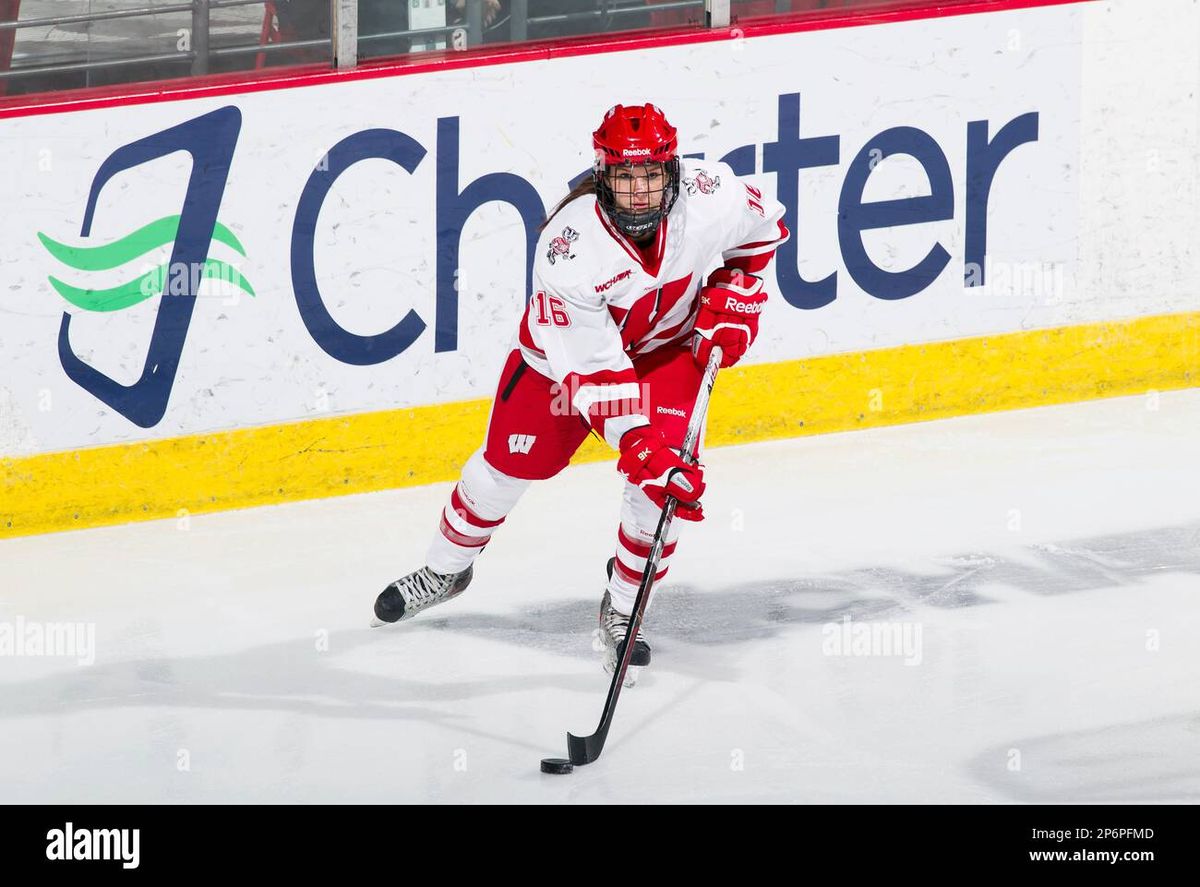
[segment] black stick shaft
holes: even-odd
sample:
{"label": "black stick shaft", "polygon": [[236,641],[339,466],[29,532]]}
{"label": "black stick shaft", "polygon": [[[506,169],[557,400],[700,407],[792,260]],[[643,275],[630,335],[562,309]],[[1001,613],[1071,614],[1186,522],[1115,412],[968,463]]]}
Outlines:
{"label": "black stick shaft", "polygon": [[[678,500],[668,495],[663,509],[639,588],[622,656],[614,672],[599,725],[594,734],[582,738],[568,732],[568,753],[572,764],[590,764],[600,756],[615,713],[616,706],[628,668],[634,646],[632,639],[637,637],[669,529],[674,517]],[[710,355],[686,431],[681,456],[686,465],[697,462],[697,444],[704,422],[711,393],[722,358],[721,348],[714,347]]]}

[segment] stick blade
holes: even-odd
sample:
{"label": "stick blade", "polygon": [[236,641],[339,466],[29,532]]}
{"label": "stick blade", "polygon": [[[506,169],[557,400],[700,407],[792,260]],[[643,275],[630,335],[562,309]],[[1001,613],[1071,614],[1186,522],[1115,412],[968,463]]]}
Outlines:
{"label": "stick blade", "polygon": [[568,753],[570,762],[575,765],[585,765],[593,762],[599,757],[603,747],[603,738],[598,738],[597,733],[586,737],[580,737],[568,732]]}

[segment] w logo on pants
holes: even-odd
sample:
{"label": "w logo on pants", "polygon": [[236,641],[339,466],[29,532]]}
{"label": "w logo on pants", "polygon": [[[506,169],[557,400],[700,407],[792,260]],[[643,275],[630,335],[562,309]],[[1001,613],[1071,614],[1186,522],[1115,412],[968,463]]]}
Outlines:
{"label": "w logo on pants", "polygon": [[529,454],[537,436],[534,435],[516,434],[511,434],[508,439],[509,450],[511,454]]}

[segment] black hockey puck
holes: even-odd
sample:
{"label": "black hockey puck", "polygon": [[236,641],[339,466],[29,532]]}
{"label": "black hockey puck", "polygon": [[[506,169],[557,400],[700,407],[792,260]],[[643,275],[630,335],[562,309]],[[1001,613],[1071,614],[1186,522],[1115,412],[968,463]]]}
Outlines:
{"label": "black hockey puck", "polygon": [[546,758],[541,760],[540,772],[552,774],[563,774],[572,773],[574,765],[567,759],[563,758]]}

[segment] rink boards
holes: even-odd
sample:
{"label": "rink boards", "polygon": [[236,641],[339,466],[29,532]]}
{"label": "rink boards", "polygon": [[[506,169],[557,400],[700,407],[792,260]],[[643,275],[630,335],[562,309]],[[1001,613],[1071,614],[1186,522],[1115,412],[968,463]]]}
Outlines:
{"label": "rink boards", "polygon": [[[1199,12],[1188,2],[1167,2],[1152,21],[1128,2],[1082,2],[891,20],[790,31],[774,26],[557,52],[522,52],[497,61],[300,76],[260,84],[0,111],[0,144],[13,160],[0,180],[5,205],[0,388],[0,537],[449,480],[481,439],[495,382],[523,306],[537,222],[590,162],[587,134],[612,101],[641,95],[662,105],[680,129],[682,151],[724,161],[787,204],[794,240],[780,253],[767,285],[773,296],[751,362],[722,374],[711,408],[708,444],[720,445],[1195,385],[1199,338],[1194,254]],[[1162,70],[1155,92],[1141,89],[1138,70]],[[609,451],[591,441],[577,458],[604,459]]]}

